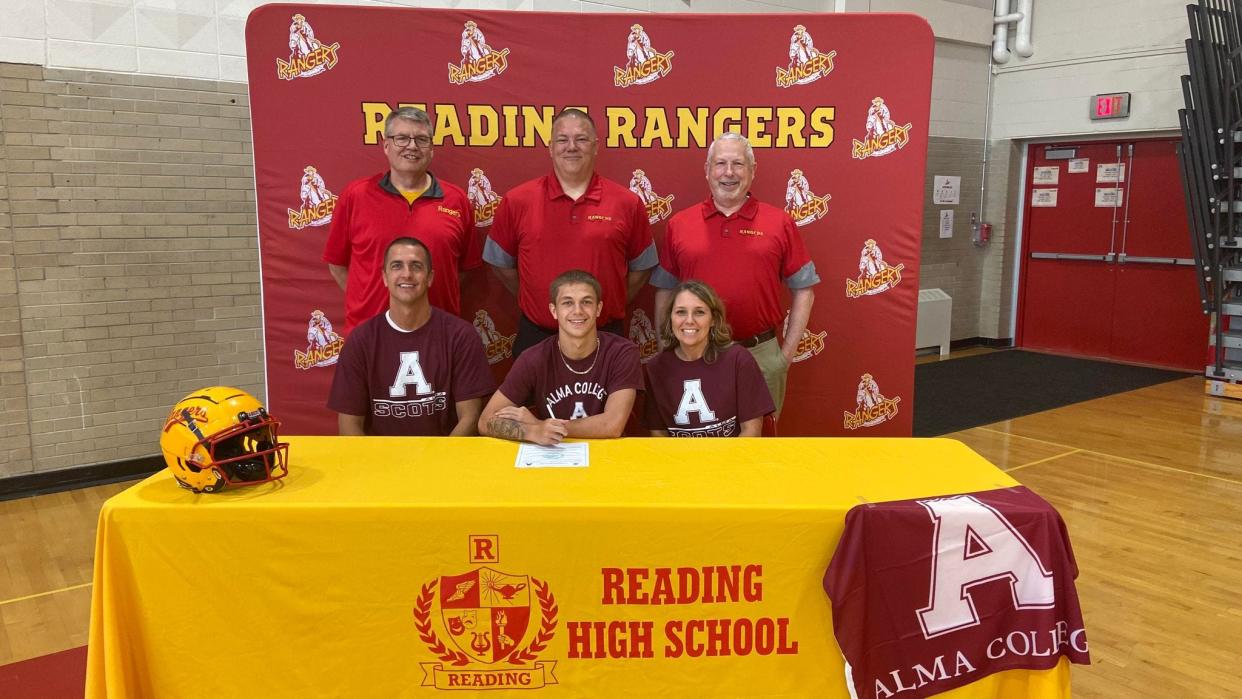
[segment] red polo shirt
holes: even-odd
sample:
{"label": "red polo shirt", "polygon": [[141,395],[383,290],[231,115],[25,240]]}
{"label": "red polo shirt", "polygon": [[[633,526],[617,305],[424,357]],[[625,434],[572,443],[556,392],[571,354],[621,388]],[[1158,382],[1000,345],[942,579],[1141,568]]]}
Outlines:
{"label": "red polo shirt", "polygon": [[382,278],[383,256],[388,244],[396,237],[412,236],[426,244],[431,253],[435,279],[428,294],[431,304],[455,315],[460,315],[459,271],[476,267],[481,263],[481,237],[475,233],[472,209],[462,189],[431,176],[431,186],[410,205],[391,183],[387,172],[352,182],[339,195],[322,259],[325,263],[348,267],[349,274],[345,296],[345,332],[388,308],[388,293]]}
{"label": "red polo shirt", "polygon": [[[783,280],[797,274],[811,259],[793,221],[785,211],[750,197],[739,211],[727,217],[719,211],[710,196],[702,204],[683,210],[668,220],[665,243],[660,253],[660,268],[680,280],[697,279],[708,283],[725,302],[727,318],[736,339],[746,339],[770,329],[779,329],[784,320],[780,294]],[[819,282],[812,272],[803,287]]]}
{"label": "red polo shirt", "polygon": [[625,318],[627,298],[626,276],[629,271],[652,268],[658,263],[645,207],[639,198],[625,187],[594,174],[583,196],[575,201],[565,194],[555,175],[551,174],[521,184],[506,193],[496,212],[483,257],[497,267],[517,267],[519,276],[519,307],[525,316],[547,330],[556,330],[556,323],[548,311],[550,284],[555,277],[568,270],[581,269],[594,275],[601,283],[604,309],[599,325]]}

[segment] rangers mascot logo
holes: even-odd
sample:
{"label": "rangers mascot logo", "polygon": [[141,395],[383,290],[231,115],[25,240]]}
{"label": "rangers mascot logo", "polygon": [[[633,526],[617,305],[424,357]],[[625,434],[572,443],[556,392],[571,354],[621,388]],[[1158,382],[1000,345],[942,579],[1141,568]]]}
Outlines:
{"label": "rangers mascot logo", "polygon": [[[826,331],[821,331],[813,334],[809,329],[804,329],[791,363],[796,363],[807,360],[821,353],[825,347]],[[789,327],[790,311],[787,310],[782,330],[782,336],[787,335]]]}
{"label": "rangers mascot logo", "polygon": [[807,179],[801,169],[795,169],[790,172],[785,197],[785,210],[799,227],[807,225],[821,219],[828,211],[827,203],[832,199],[830,193],[819,197],[813,192]]}
{"label": "rangers mascot logo", "polygon": [[856,280],[846,279],[846,294],[848,298],[858,298],[864,295],[875,295],[891,289],[900,283],[904,263],[893,267],[883,260],[882,253],[874,239],[867,239],[860,255],[859,267],[860,276]]}
{"label": "rangers mascot logo", "polygon": [[852,413],[844,412],[844,427],[848,430],[876,426],[892,418],[897,414],[900,397],[886,398],[880,391],[878,384],[870,373],[866,373],[861,376],[856,393],[856,410]]}
{"label": "rangers mascot logo", "polygon": [[627,60],[625,68],[614,66],[614,85],[623,88],[633,85],[641,85],[650,83],[666,75],[671,71],[674,52],[661,53],[653,48],[649,37],[640,24],[633,24],[627,39]]}
{"label": "rangers mascot logo", "polygon": [[634,310],[630,323],[628,336],[639,348],[641,362],[645,363],[659,352],[659,344],[657,335],[651,321],[643,309],[639,308]]}
{"label": "rangers mascot logo", "polygon": [[328,190],[322,177],[314,166],[307,165],[304,169],[300,184],[300,194],[301,204],[299,210],[287,209],[288,224],[291,229],[300,230],[308,226],[321,226],[329,224],[332,219],[332,213],[338,197]]}
{"label": "rangers mascot logo", "polygon": [[881,97],[876,96],[873,100],[868,112],[866,124],[866,135],[863,141],[853,139],[852,158],[859,159],[883,156],[902,148],[909,142],[909,133],[913,124],[898,125],[892,120],[889,108]]}
{"label": "rangers mascot logo", "polygon": [[554,675],[555,661],[539,661],[538,657],[554,637],[557,624],[558,605],[547,583],[528,575],[506,573],[485,565],[461,574],[439,576],[422,585],[413,609],[414,627],[429,651],[442,662],[420,662],[424,673],[423,686],[445,690],[536,689],[558,682]]}
{"label": "rangers mascot logo", "polygon": [[485,353],[489,364],[496,364],[512,356],[512,350],[516,335],[503,335],[497,331],[496,327],[486,310],[480,309],[475,314],[473,324],[485,348]]}
{"label": "rangers mascot logo", "polygon": [[460,65],[448,64],[448,75],[450,84],[462,85],[468,82],[480,82],[499,75],[505,71],[508,64],[507,57],[511,50],[507,48],[495,50],[488,45],[482,32],[475,21],[467,21],[462,32],[460,45],[461,61]]}
{"label": "rangers mascot logo", "polygon": [[330,321],[321,310],[316,309],[312,312],[307,329],[307,348],[305,352],[294,350],[294,362],[297,369],[305,370],[315,367],[324,367],[334,365],[337,361],[344,344],[344,338],[334,332],[333,327]]}
{"label": "rangers mascot logo", "polygon": [[489,227],[493,222],[495,212],[502,198],[493,191],[491,183],[481,168],[473,168],[471,172],[467,188],[467,195],[472,207],[476,227]]}
{"label": "rangers mascot logo", "polygon": [[294,14],[290,25],[288,45],[290,50],[289,60],[276,59],[278,77],[283,80],[291,80],[311,77],[332,69],[338,62],[337,52],[340,46],[339,41],[326,46],[315,38],[313,29],[302,14]]}
{"label": "rangers mascot logo", "polygon": [[642,169],[635,169],[629,184],[629,189],[641,199],[645,205],[650,224],[655,224],[669,217],[672,211],[671,204],[675,197],[671,194],[665,197],[660,197],[654,190],[651,182]]}
{"label": "rangers mascot logo", "polygon": [[776,67],[776,83],[778,87],[786,88],[796,85],[803,85],[815,82],[831,73],[834,67],[833,60],[837,53],[834,49],[825,54],[819,52],[814,46],[812,38],[803,25],[799,24],[794,27],[789,46],[789,63],[787,68]]}

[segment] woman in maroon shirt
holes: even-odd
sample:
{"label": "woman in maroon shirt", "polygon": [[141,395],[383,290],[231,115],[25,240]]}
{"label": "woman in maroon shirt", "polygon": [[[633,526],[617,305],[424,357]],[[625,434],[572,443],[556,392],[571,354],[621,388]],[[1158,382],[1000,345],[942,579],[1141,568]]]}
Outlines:
{"label": "woman in maroon shirt", "polygon": [[775,409],[763,375],[750,352],[733,342],[722,302],[710,286],[698,280],[686,280],[673,289],[670,306],[665,310],[660,331],[665,349],[645,365],[646,396],[643,421],[653,436],[698,437],[757,437],[761,435],[763,417]]}

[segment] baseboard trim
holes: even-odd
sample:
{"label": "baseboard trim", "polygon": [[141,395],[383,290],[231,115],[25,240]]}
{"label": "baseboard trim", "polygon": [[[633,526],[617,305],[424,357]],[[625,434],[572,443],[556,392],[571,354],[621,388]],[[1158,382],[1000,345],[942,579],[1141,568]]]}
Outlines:
{"label": "baseboard trim", "polygon": [[966,338],[950,341],[950,349],[954,350],[980,346],[996,348],[1009,348],[1014,346],[1013,338],[988,338],[975,336],[977,337]]}
{"label": "baseboard trim", "polygon": [[147,476],[166,467],[162,457],[156,455],[131,459],[43,472],[0,478],[0,501],[9,500],[99,485]]}

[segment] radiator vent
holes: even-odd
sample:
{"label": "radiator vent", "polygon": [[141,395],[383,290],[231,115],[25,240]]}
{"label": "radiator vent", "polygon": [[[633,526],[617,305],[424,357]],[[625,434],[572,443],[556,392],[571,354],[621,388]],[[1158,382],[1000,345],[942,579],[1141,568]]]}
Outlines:
{"label": "radiator vent", "polygon": [[938,289],[920,289],[916,331],[916,350],[925,348],[938,346],[940,355],[945,356],[949,354],[952,304],[952,299],[945,291]]}

